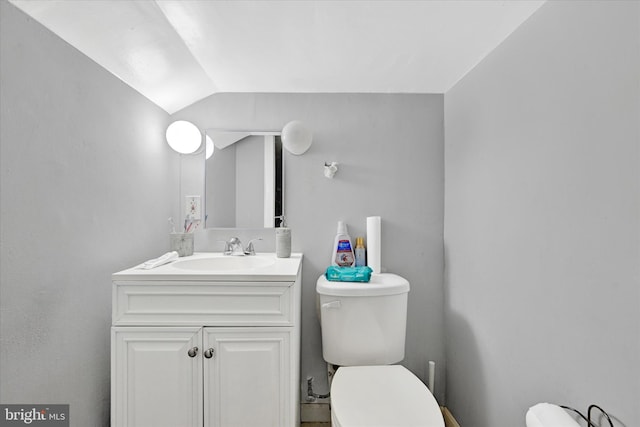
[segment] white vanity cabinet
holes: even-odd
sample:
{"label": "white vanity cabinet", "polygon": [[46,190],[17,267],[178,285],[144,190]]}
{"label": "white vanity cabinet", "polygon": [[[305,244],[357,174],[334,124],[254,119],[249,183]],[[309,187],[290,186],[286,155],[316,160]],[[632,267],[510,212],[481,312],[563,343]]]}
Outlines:
{"label": "white vanity cabinet", "polygon": [[147,271],[127,270],[113,275],[113,323],[111,335],[111,427],[169,427],[298,426],[299,420],[300,272],[302,255],[294,253],[290,259],[284,259],[288,269],[257,269],[249,274],[194,272],[185,273],[170,265]]}
{"label": "white vanity cabinet", "polygon": [[203,381],[203,362],[201,357],[190,358],[187,353],[189,349],[201,346],[202,335],[201,328],[185,327],[168,328],[164,327],[112,327],[112,369],[111,426],[177,426],[194,427],[203,425],[202,395]]}

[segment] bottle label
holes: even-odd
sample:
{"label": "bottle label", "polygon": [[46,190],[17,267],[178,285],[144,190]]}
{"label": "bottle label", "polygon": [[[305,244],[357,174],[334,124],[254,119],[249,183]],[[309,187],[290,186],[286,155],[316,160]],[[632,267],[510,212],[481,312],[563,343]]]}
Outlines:
{"label": "bottle label", "polygon": [[349,241],[350,240],[341,240],[338,242],[338,246],[337,250],[340,251],[351,251],[351,245]]}
{"label": "bottle label", "polygon": [[335,261],[337,265],[345,267],[348,266],[352,266],[354,262],[354,258],[350,242],[349,240],[340,240],[337,246],[336,257]]}

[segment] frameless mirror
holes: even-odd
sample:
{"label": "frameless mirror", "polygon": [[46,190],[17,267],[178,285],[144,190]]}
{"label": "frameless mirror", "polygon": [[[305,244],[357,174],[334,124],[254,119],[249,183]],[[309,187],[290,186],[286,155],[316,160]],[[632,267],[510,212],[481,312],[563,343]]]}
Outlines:
{"label": "frameless mirror", "polygon": [[283,210],[283,162],[281,137],[277,135],[250,135],[222,149],[215,148],[213,156],[205,161],[205,190],[206,228],[270,228],[280,226]]}

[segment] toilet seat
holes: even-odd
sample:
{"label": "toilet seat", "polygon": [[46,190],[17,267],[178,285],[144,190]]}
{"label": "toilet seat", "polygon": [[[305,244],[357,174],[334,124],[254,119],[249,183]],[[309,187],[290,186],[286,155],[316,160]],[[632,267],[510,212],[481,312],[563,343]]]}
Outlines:
{"label": "toilet seat", "polygon": [[425,385],[412,373],[401,365],[387,365],[385,366],[355,366],[338,368],[332,381],[331,390],[332,427],[444,427],[444,421],[438,403]]}

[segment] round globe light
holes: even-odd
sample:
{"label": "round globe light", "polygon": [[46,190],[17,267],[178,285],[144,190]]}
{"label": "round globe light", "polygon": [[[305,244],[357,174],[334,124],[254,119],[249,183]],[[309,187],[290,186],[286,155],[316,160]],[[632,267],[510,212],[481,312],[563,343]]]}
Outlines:
{"label": "round globe light", "polygon": [[284,148],[295,155],[300,155],[307,151],[310,147],[312,142],[312,133],[309,129],[305,127],[303,123],[299,121],[291,121],[285,125],[282,131],[281,137]]}
{"label": "round globe light", "polygon": [[202,142],[202,135],[198,128],[190,122],[181,120],[171,123],[168,127],[166,133],[166,138],[170,147],[177,152],[183,154],[191,154],[198,150]]}
{"label": "round globe light", "polygon": [[212,140],[209,135],[206,135],[205,140],[205,158],[208,159],[213,156],[214,150],[214,144]]}

